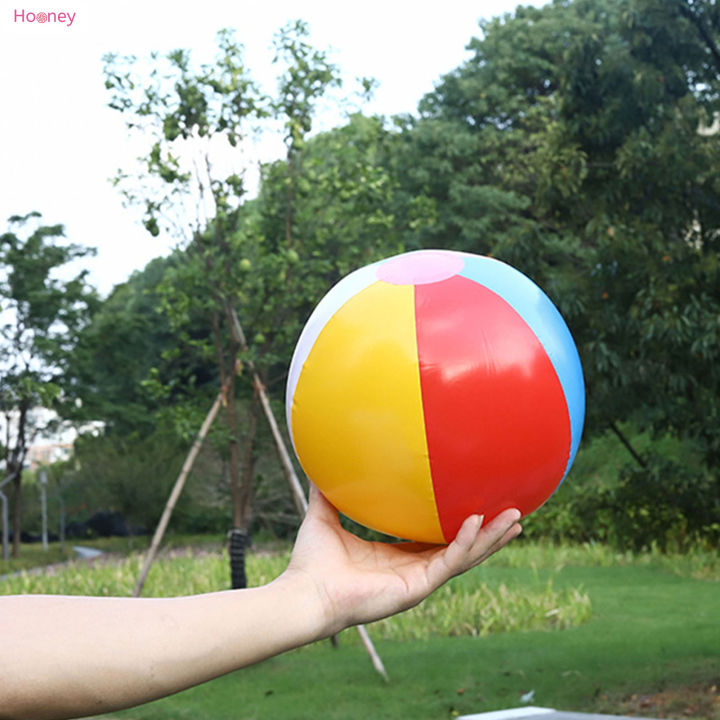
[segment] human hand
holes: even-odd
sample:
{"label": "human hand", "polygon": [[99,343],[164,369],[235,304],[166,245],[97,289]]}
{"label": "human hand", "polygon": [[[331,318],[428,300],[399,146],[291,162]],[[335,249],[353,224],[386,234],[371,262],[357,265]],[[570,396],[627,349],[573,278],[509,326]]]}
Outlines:
{"label": "human hand", "polygon": [[313,485],[307,515],[300,529],[287,571],[288,575],[303,575],[317,592],[324,611],[325,635],[331,635],[351,625],[375,621],[414,606],[451,578],[479,564],[521,533],[520,512],[514,508],[504,511],[484,527],[481,516],[474,515],[466,519],[453,542],[446,546],[411,543],[386,543],[365,541],[346,531],[339,523],[338,512]]}

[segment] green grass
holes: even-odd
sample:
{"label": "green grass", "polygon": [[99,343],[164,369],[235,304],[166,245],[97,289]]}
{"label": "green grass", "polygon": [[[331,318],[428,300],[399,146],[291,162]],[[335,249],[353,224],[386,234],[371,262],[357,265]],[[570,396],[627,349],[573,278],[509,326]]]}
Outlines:
{"label": "green grass", "polygon": [[145,707],[120,713],[117,717],[128,719],[210,718],[214,720],[264,718],[384,719],[407,718],[428,720],[521,705],[521,696],[534,689],[533,704],[567,710],[614,712],[623,697],[640,692],[651,692],[671,686],[716,680],[720,677],[718,606],[718,583],[684,578],[659,568],[630,565],[622,567],[564,567],[559,570],[503,567],[498,563],[478,569],[477,574],[486,584],[530,591],[544,587],[550,579],[557,588],[582,586],[592,599],[593,615],[587,623],[560,632],[530,631],[495,634],[483,638],[466,636],[409,642],[375,641],[391,679],[386,685],[373,671],[361,647],[349,641],[352,631],[342,635],[340,649],[334,650],[326,643],[296,651]]}
{"label": "green grass", "polygon": [[484,637],[490,634],[536,629],[564,629],[586,622],[591,616],[591,605],[588,595],[577,588],[566,588],[559,592],[553,587],[552,582],[529,590],[525,588],[510,588],[504,584],[494,587],[485,583],[478,585],[470,582],[454,581],[446,585],[417,607],[403,614],[385,619],[371,626],[370,632],[373,638],[396,640],[426,640],[433,637],[452,637],[464,635]]}
{"label": "green grass", "polygon": [[[433,636],[484,635],[521,629],[562,629],[586,621],[591,615],[590,601],[586,594],[573,587],[556,591],[550,582],[531,591],[524,589],[509,589],[504,583],[494,588],[485,583],[473,582],[470,576],[449,583],[425,602],[408,612],[382,621],[372,626],[372,634],[376,637],[397,640],[426,639]],[[0,587],[1,594],[22,594],[35,593],[104,596],[131,596],[144,557],[137,553],[124,558],[111,558],[92,563],[75,562],[40,573],[23,573],[6,579]],[[171,551],[153,566],[144,589],[145,596],[169,596],[210,592],[227,586],[228,572],[228,558],[224,551],[195,549],[190,552]],[[247,571],[253,585],[264,584],[278,576],[287,564],[289,555],[285,552],[248,556]]]}
{"label": "green grass", "polygon": [[548,543],[519,540],[509,546],[486,562],[484,566],[545,569],[559,571],[566,567],[646,567],[664,570],[680,577],[720,581],[720,554],[716,548],[697,545],[685,552],[673,552],[663,553],[655,545],[648,551],[638,554],[628,551],[620,552],[607,545],[596,543],[568,544],[558,545]]}
{"label": "green grass", "polygon": [[63,553],[59,543],[50,543],[47,551],[45,551],[40,543],[34,543],[32,544],[23,544],[20,548],[20,553],[18,557],[11,557],[6,561],[0,559],[0,576],[6,574],[22,571],[39,566],[62,562],[66,561],[73,554],[71,546],[67,545]]}
{"label": "green grass", "polygon": [[[393,718],[434,719],[521,705],[521,695],[534,690],[533,704],[575,711],[622,712],[624,697],[680,686],[720,681],[720,566],[716,553],[702,548],[686,555],[664,556],[657,552],[636,556],[597,545],[556,547],[517,541],[476,570],[452,582],[448,605],[442,593],[423,605],[426,613],[411,623],[412,632],[393,639],[378,624],[369,628],[391,679],[387,684],[376,675],[353,630],[342,633],[339,650],[326,642],[298,650],[150,705],[116,714],[125,720],[184,718],[248,720],[252,718],[388,719]],[[577,608],[591,608],[591,614],[570,623],[563,629],[546,621],[539,630],[528,624],[521,630],[443,635],[444,612],[455,620],[470,617],[478,605],[495,603],[494,617],[522,615],[511,603],[525,596],[540,605],[549,597],[557,604],[564,598],[588,597],[588,602],[569,602]],[[158,589],[203,592],[208,585],[227,586],[227,558],[214,551],[199,558],[181,554],[159,561],[148,579],[147,594],[158,594]],[[78,564],[68,567],[65,582],[79,591],[92,587],[86,576],[96,575],[95,586],[113,593],[120,587],[130,588],[140,559],[131,557],[121,563],[99,563],[90,570]],[[0,592],[52,592],[59,573],[50,577],[24,576],[0,582]],[[287,556],[250,557],[248,574],[259,583],[282,570]]]}
{"label": "green grass", "polygon": [[[78,539],[66,540],[64,550],[59,542],[48,543],[48,551],[44,550],[41,543],[29,543],[21,544],[19,558],[10,557],[8,561],[0,560],[0,576],[7,574],[63,562],[73,561],[78,555],[72,550],[75,545],[93,548],[115,555],[123,555],[144,550],[149,546],[151,538],[148,534],[142,536]],[[178,534],[167,536],[163,543],[163,548],[189,547],[207,547],[220,548],[225,538],[221,536]]]}

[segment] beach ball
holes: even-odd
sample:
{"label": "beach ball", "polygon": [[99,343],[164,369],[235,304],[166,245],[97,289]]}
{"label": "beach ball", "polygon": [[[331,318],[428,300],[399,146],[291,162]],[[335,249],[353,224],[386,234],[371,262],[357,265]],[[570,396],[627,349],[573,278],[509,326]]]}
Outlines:
{"label": "beach ball", "polygon": [[585,415],[584,379],[576,346],[560,312],[536,284],[513,267],[492,258],[453,251],[423,250],[390,257],[352,272],[331,289],[314,309],[298,340],[290,366],[286,396],[286,416],[294,449],[305,473],[337,509],[364,526],[401,538],[433,543],[451,542],[466,516],[483,513],[486,523],[506,508],[517,507],[525,517],[545,502],[563,481],[577,453]]}

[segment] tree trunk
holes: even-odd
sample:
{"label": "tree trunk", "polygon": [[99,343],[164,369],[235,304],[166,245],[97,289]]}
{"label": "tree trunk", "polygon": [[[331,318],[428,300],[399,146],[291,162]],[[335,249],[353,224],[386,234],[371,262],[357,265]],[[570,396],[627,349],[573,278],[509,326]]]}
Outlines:
{"label": "tree trunk", "polygon": [[247,580],[245,564],[245,558],[246,550],[249,545],[250,537],[246,529],[240,528],[233,528],[229,534],[229,547],[231,578],[231,585],[232,589],[243,589],[247,587]]}
{"label": "tree trunk", "polygon": [[238,462],[235,466],[235,477],[231,476],[233,480],[233,527],[230,533],[230,560],[232,589],[239,589],[247,587],[247,579],[245,567],[245,554],[252,541],[249,529],[255,460],[255,450],[254,446],[257,429],[257,406],[254,400],[250,403],[248,415],[248,428],[246,436],[241,466]]}
{"label": "tree trunk", "polygon": [[237,425],[235,391],[235,378],[228,378],[229,384],[226,406],[226,420],[229,438],[228,443],[228,468],[229,472],[232,504],[232,528],[229,534],[230,546],[230,564],[232,585],[233,589],[246,587],[246,580],[244,563],[245,551],[247,540],[245,529],[242,523],[242,510],[241,506],[242,486],[239,446],[237,434]]}

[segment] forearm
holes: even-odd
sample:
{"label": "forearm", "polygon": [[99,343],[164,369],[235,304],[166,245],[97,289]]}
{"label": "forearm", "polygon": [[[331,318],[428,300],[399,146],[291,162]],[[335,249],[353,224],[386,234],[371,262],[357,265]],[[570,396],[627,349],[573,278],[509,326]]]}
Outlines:
{"label": "forearm", "polygon": [[156,699],[336,632],[353,623],[374,621],[415,605],[448,579],[477,565],[519,533],[519,510],[508,510],[483,527],[481,516],[467,518],[453,542],[447,547],[406,544],[367,543],[340,528],[337,511],[313,488],[308,512],[297,539],[289,567],[280,578],[261,588],[171,599],[89,598],[49,596],[0,597],[0,718],[47,720],[98,714]]}
{"label": "forearm", "polygon": [[323,611],[315,593],[300,576],[284,576],[262,588],[170,599],[90,598],[46,596],[0,597],[0,718],[57,718],[102,713],[156,699],[319,638],[325,633]]}

